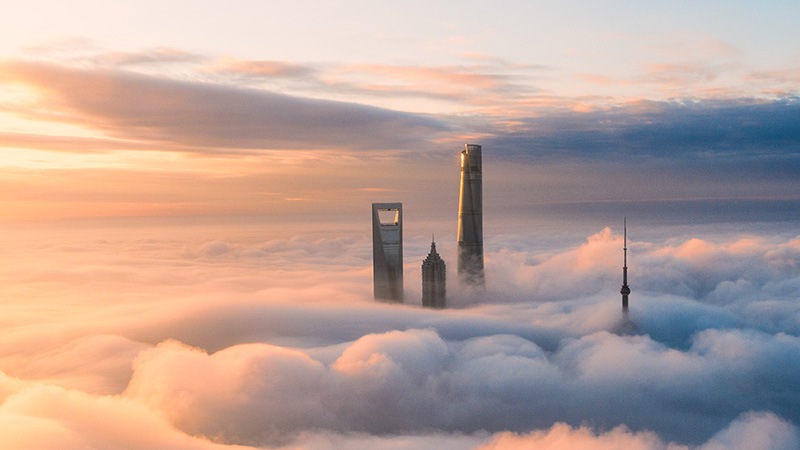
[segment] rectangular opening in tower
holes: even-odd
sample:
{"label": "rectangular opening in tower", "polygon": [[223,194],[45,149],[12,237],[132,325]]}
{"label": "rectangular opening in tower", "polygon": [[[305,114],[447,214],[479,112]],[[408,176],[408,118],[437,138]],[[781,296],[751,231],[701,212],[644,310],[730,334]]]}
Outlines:
{"label": "rectangular opening in tower", "polygon": [[378,210],[378,214],[381,225],[397,225],[399,222],[399,209],[382,209],[384,208]]}

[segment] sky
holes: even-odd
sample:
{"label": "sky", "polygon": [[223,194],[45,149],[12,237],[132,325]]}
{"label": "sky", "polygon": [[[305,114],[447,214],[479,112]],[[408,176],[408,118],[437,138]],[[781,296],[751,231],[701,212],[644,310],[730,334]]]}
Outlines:
{"label": "sky", "polygon": [[[115,2],[11,1],[0,18],[0,427],[7,449],[456,448],[792,449],[800,447],[800,68],[800,3],[788,1],[567,2],[404,2],[401,6],[362,1]],[[486,291],[473,292],[455,283],[455,237],[460,151],[467,142],[483,145]],[[403,202],[406,306],[372,301],[370,207],[371,202]],[[421,309],[420,267],[433,235],[448,266],[448,310]],[[633,334],[621,333],[619,302],[623,217],[627,217]]]}

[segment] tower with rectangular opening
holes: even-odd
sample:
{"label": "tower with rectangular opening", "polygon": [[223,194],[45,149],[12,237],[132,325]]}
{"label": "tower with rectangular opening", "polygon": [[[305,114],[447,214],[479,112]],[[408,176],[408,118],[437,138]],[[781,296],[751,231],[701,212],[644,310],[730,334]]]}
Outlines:
{"label": "tower with rectangular opening", "polygon": [[375,300],[403,303],[403,258],[402,203],[372,203],[373,256],[373,266],[374,296]]}

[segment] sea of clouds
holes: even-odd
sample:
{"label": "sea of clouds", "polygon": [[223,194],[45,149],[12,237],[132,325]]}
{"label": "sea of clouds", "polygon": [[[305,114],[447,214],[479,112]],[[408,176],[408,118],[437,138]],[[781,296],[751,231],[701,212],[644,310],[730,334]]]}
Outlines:
{"label": "sea of clouds", "polygon": [[372,301],[371,238],[363,232],[264,232],[251,227],[46,227],[13,229],[2,238],[6,255],[0,273],[0,430],[3,449],[161,448],[172,449],[273,448],[502,449],[506,448],[665,449],[800,449],[800,239],[789,225],[784,233],[715,233],[711,225],[703,232],[642,239],[629,235],[631,309],[627,328],[620,311],[622,230],[601,227],[589,236],[575,236],[573,244],[543,246],[520,237],[487,239],[487,291],[465,292],[456,284],[453,236],[442,237],[438,247],[449,265],[448,310],[436,311],[419,307],[419,265],[428,249],[429,237],[406,236],[406,305],[389,305]]}

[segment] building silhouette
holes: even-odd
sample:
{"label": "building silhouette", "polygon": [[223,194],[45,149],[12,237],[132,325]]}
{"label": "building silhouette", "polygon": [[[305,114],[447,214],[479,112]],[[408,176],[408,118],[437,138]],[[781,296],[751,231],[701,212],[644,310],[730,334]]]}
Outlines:
{"label": "building silhouette", "polygon": [[461,154],[461,171],[457,235],[458,247],[458,255],[457,270],[461,281],[466,284],[476,286],[484,286],[483,236],[482,205],[482,150],[481,145],[467,144]]}
{"label": "building silhouette", "polygon": [[627,283],[627,269],[628,271],[627,262],[627,230],[626,217],[624,220],[624,243],[623,250],[624,254],[623,277],[623,283],[621,288],[620,293],[622,297],[622,310],[625,317],[627,318],[628,310],[628,297],[631,291],[631,290]]}
{"label": "building silhouette", "polygon": [[630,287],[628,286],[627,273],[627,221],[626,218],[624,222],[623,267],[623,280],[620,292],[622,299],[622,316],[611,331],[619,335],[637,335],[642,334],[634,321],[630,319],[628,311],[628,297],[631,291]]}
{"label": "building silhouette", "polygon": [[435,241],[432,240],[430,252],[422,263],[422,303],[424,307],[439,308],[446,308],[446,265],[444,261],[436,251]]}
{"label": "building silhouette", "polygon": [[372,203],[373,259],[374,296],[376,300],[403,303],[403,242],[402,203]]}

